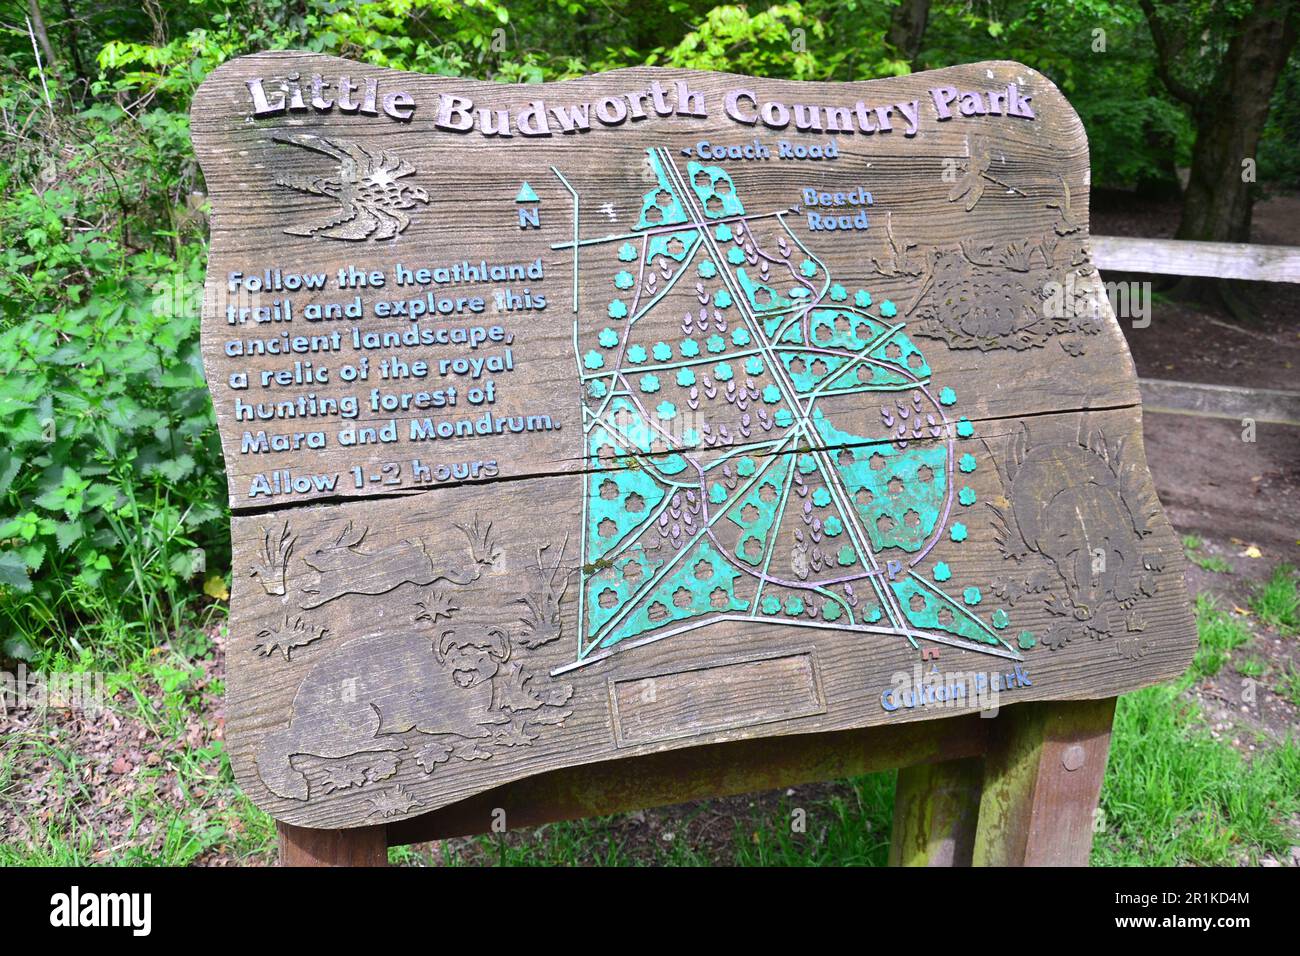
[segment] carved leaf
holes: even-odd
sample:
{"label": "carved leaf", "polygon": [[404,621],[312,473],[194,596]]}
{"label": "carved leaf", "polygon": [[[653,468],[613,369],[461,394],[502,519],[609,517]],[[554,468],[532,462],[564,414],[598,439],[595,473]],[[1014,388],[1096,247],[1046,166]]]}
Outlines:
{"label": "carved leaf", "polygon": [[418,801],[407,792],[400,784],[392,788],[380,792],[371,797],[369,802],[372,808],[372,816],[390,817],[405,813],[418,806]]}
{"label": "carved leaf", "polygon": [[366,780],[366,769],[364,765],[345,763],[329,763],[324,768],[324,776],[323,789],[326,794],[339,790],[362,786]]}
{"label": "carved leaf", "polygon": [[453,613],[459,609],[454,602],[450,593],[437,589],[431,589],[425,598],[416,602],[415,605],[418,610],[414,618],[415,622],[422,622],[435,623],[441,619],[451,617]]}
{"label": "carved leaf", "polygon": [[437,765],[447,762],[453,754],[453,744],[448,740],[440,738],[425,744],[416,751],[415,759],[417,764],[428,774],[433,772]]}
{"label": "carved leaf", "polygon": [[367,782],[377,782],[394,776],[398,769],[400,762],[399,758],[391,754],[379,755],[366,771],[365,775]]}

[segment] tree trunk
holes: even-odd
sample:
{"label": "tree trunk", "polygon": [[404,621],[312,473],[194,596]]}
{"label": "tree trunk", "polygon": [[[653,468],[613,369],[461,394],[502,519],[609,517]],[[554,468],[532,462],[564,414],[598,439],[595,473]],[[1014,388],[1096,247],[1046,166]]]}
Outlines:
{"label": "tree trunk", "polygon": [[1256,150],[1266,120],[1274,90],[1297,39],[1297,20],[1291,0],[1257,0],[1231,40],[1214,89],[1202,95],[1193,110],[1196,132],[1192,165],[1176,238],[1208,241],[1249,242],[1254,184],[1245,180],[1243,161],[1254,163]]}
{"label": "tree trunk", "polygon": [[915,61],[923,41],[930,8],[930,0],[902,0],[892,11],[890,24],[886,37],[887,44],[908,60],[909,64]]}
{"label": "tree trunk", "polygon": [[54,72],[57,67],[55,52],[50,42],[38,0],[29,0],[29,12],[28,17],[33,34],[45,61],[44,67],[47,71]]}
{"label": "tree trunk", "polygon": [[90,78],[86,71],[81,52],[81,46],[79,30],[79,22],[71,0],[64,0],[63,5],[64,16],[67,26],[67,46],[74,71],[78,79],[88,84]]}

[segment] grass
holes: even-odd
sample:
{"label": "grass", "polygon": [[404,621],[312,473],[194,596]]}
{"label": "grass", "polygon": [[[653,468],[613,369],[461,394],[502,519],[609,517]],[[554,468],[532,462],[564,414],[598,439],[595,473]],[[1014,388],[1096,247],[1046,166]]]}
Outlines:
{"label": "grass", "polygon": [[1222,574],[1226,574],[1231,573],[1232,569],[1231,563],[1221,556],[1213,555],[1197,555],[1192,559],[1196,564],[1205,571]]}
{"label": "grass", "polygon": [[[114,814],[93,812],[108,798],[95,778],[94,755],[83,755],[40,727],[0,737],[0,806],[14,823],[0,842],[0,865],[185,865],[218,857],[226,861],[269,862],[274,858],[274,822],[238,791],[220,740],[190,743],[196,722],[205,725],[223,686],[211,669],[213,648],[205,635],[191,628],[168,649],[140,655],[109,682],[109,692],[119,691],[119,715],[142,729],[159,760],[137,766]],[[1252,643],[1251,618],[1287,634],[1295,634],[1300,612],[1300,582],[1294,568],[1283,565],[1251,595],[1249,616],[1225,609],[1211,594],[1199,595],[1195,607],[1199,644],[1192,666],[1180,681],[1125,696],[1119,700],[1092,859],[1095,865],[1229,865],[1285,855],[1298,838],[1285,828],[1300,812],[1300,740],[1255,741],[1258,749],[1247,755],[1215,736],[1186,690],[1230,665],[1245,678],[1269,675],[1272,691],[1300,707],[1300,671],[1292,663],[1273,669],[1255,653],[1238,653]],[[886,862],[896,773],[886,772],[773,798],[702,803],[683,808],[553,824],[539,828],[390,850],[390,862],[407,865],[602,866],[694,866],[698,865],[791,866],[882,865]],[[45,768],[39,801],[23,795],[21,782],[34,765]],[[94,660],[85,655],[64,667],[93,668]]]}
{"label": "grass", "polygon": [[1102,824],[1096,838],[1092,860],[1095,865],[1225,865],[1256,860],[1264,853],[1284,855],[1294,840],[1281,823],[1300,809],[1300,747],[1293,738],[1277,747],[1258,751],[1249,761],[1224,741],[1214,739],[1176,687],[1161,686],[1124,696],[1119,703],[1107,772],[1101,795]]}
{"label": "grass", "polygon": [[[31,832],[40,836],[33,842],[22,844],[0,842],[0,866],[86,866],[106,864],[128,866],[189,866],[210,852],[220,851],[233,861],[272,861],[275,844],[274,821],[240,795],[232,795],[232,806],[221,819],[208,818],[202,813],[178,813],[159,801],[142,797],[129,802],[130,824],[123,833],[111,833],[104,827],[86,824],[74,813],[66,812],[48,816],[32,813],[25,818]],[[107,858],[103,855],[106,848],[111,851]]]}
{"label": "grass", "polygon": [[[713,803],[696,804],[664,821],[633,814],[558,823],[529,830],[443,842],[432,846],[389,848],[389,860],[393,865],[608,866],[707,866],[721,863],[742,866],[805,866],[884,865],[887,858],[896,772],[891,771],[852,778],[829,793],[808,799],[786,795],[776,805],[755,803],[729,821],[719,821]],[[695,837],[721,824],[722,836],[706,843]]]}
{"label": "grass", "polygon": [[1275,693],[1289,702],[1292,706],[1300,708],[1300,669],[1293,665],[1289,665],[1279,673],[1278,682],[1274,688]]}
{"label": "grass", "polygon": [[735,862],[740,865],[773,866],[819,866],[860,865],[883,866],[887,860],[893,809],[893,798],[896,772],[891,771],[856,778],[850,781],[848,798],[837,795],[807,808],[806,829],[802,834],[785,822],[792,819],[789,812],[761,821],[748,833],[738,826]]}
{"label": "grass", "polygon": [[1247,644],[1251,638],[1251,632],[1244,622],[1221,609],[1219,601],[1211,594],[1204,592],[1197,595],[1194,606],[1199,640],[1198,649],[1195,654],[1191,670],[1196,677],[1210,677],[1218,674],[1229,659],[1232,651]]}
{"label": "grass", "polygon": [[[0,807],[5,816],[6,837],[0,841],[0,866],[171,865],[189,865],[215,855],[234,861],[271,860],[275,843],[274,822],[237,789],[224,745],[211,734],[211,711],[225,688],[208,674],[212,649],[208,645],[196,659],[166,649],[136,658],[125,671],[107,676],[106,693],[117,696],[110,706],[127,741],[114,741],[105,718],[77,722],[35,721],[9,728],[0,740]],[[101,748],[112,745],[115,752],[133,752],[139,758],[127,774],[108,768]],[[87,739],[75,736],[78,724],[104,725],[104,731]],[[39,800],[19,787],[32,774],[39,774]]]}
{"label": "grass", "polygon": [[1185,535],[1182,539],[1184,550],[1189,561],[1206,571],[1221,574],[1227,574],[1232,572],[1232,566],[1230,562],[1221,556],[1215,555],[1199,554],[1200,550],[1203,546],[1203,541],[1195,535]]}
{"label": "grass", "polygon": [[1294,565],[1282,564],[1277,567],[1266,583],[1257,588],[1250,601],[1251,609],[1263,623],[1287,636],[1293,636],[1300,631],[1300,575]]}
{"label": "grass", "polygon": [[[185,798],[202,784],[203,796],[194,799],[191,810],[178,810],[173,803],[162,799],[158,789],[165,771],[142,775],[141,788],[123,803],[129,820],[119,832],[86,819],[83,811],[94,805],[93,795],[75,779],[84,768],[64,752],[57,755],[66,764],[49,796],[21,818],[34,838],[31,842],[0,841],[0,866],[52,866],[129,865],[186,866],[217,850],[232,861],[273,860],[275,838],[274,821],[236,790],[224,753],[194,754],[176,778]],[[0,779],[12,771],[11,763],[26,749],[5,747],[0,756]],[[60,806],[51,814],[46,805]]]}
{"label": "grass", "polygon": [[[1272,747],[1261,741],[1249,759],[1227,742],[1214,737],[1193,702],[1182,693],[1199,679],[1218,675],[1237,649],[1247,646],[1254,638],[1244,616],[1225,611],[1213,595],[1203,592],[1196,597],[1195,610],[1199,643],[1191,668],[1182,680],[1124,696],[1118,703],[1109,762],[1101,796],[1102,826],[1094,842],[1093,865],[1227,865],[1256,861],[1265,854],[1283,857],[1298,838],[1282,823],[1300,813],[1300,740],[1293,736]],[[1300,600],[1295,569],[1283,564],[1254,593],[1249,607],[1259,621],[1284,633],[1294,633]],[[1275,691],[1300,707],[1300,672],[1288,664]],[[1234,664],[1238,674],[1256,679],[1266,673],[1269,665],[1252,655]],[[1191,535],[1183,540],[1189,551],[1200,546]]]}
{"label": "grass", "polygon": [[1256,658],[1251,658],[1242,661],[1236,664],[1236,669],[1242,676],[1254,679],[1260,678],[1266,673],[1268,668],[1266,663]]}

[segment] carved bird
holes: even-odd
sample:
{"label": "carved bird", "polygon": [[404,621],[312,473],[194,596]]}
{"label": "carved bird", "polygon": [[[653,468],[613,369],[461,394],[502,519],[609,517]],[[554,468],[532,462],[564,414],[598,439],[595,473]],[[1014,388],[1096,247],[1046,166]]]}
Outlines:
{"label": "carved bird", "polygon": [[325,138],[311,134],[275,134],[273,140],[327,156],[338,164],[337,175],[317,178],[287,174],[277,176],[275,184],[310,195],[327,197],[339,204],[338,213],[311,226],[286,228],[285,234],[345,240],[389,239],[403,232],[410,223],[410,217],[403,211],[431,201],[426,189],[399,181],[415,172],[412,164],[386,151],[372,152],[351,141]]}

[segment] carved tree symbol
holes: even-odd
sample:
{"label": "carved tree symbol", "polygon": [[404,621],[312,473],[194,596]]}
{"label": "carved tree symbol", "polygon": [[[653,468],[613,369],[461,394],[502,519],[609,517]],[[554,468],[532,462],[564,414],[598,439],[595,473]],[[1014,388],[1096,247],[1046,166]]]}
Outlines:
{"label": "carved tree symbol", "polygon": [[252,565],[249,572],[250,576],[258,578],[268,595],[282,595],[286,594],[285,575],[288,561],[297,539],[289,533],[287,519],[282,526],[277,537],[273,531],[263,528],[262,549],[257,562]]}

